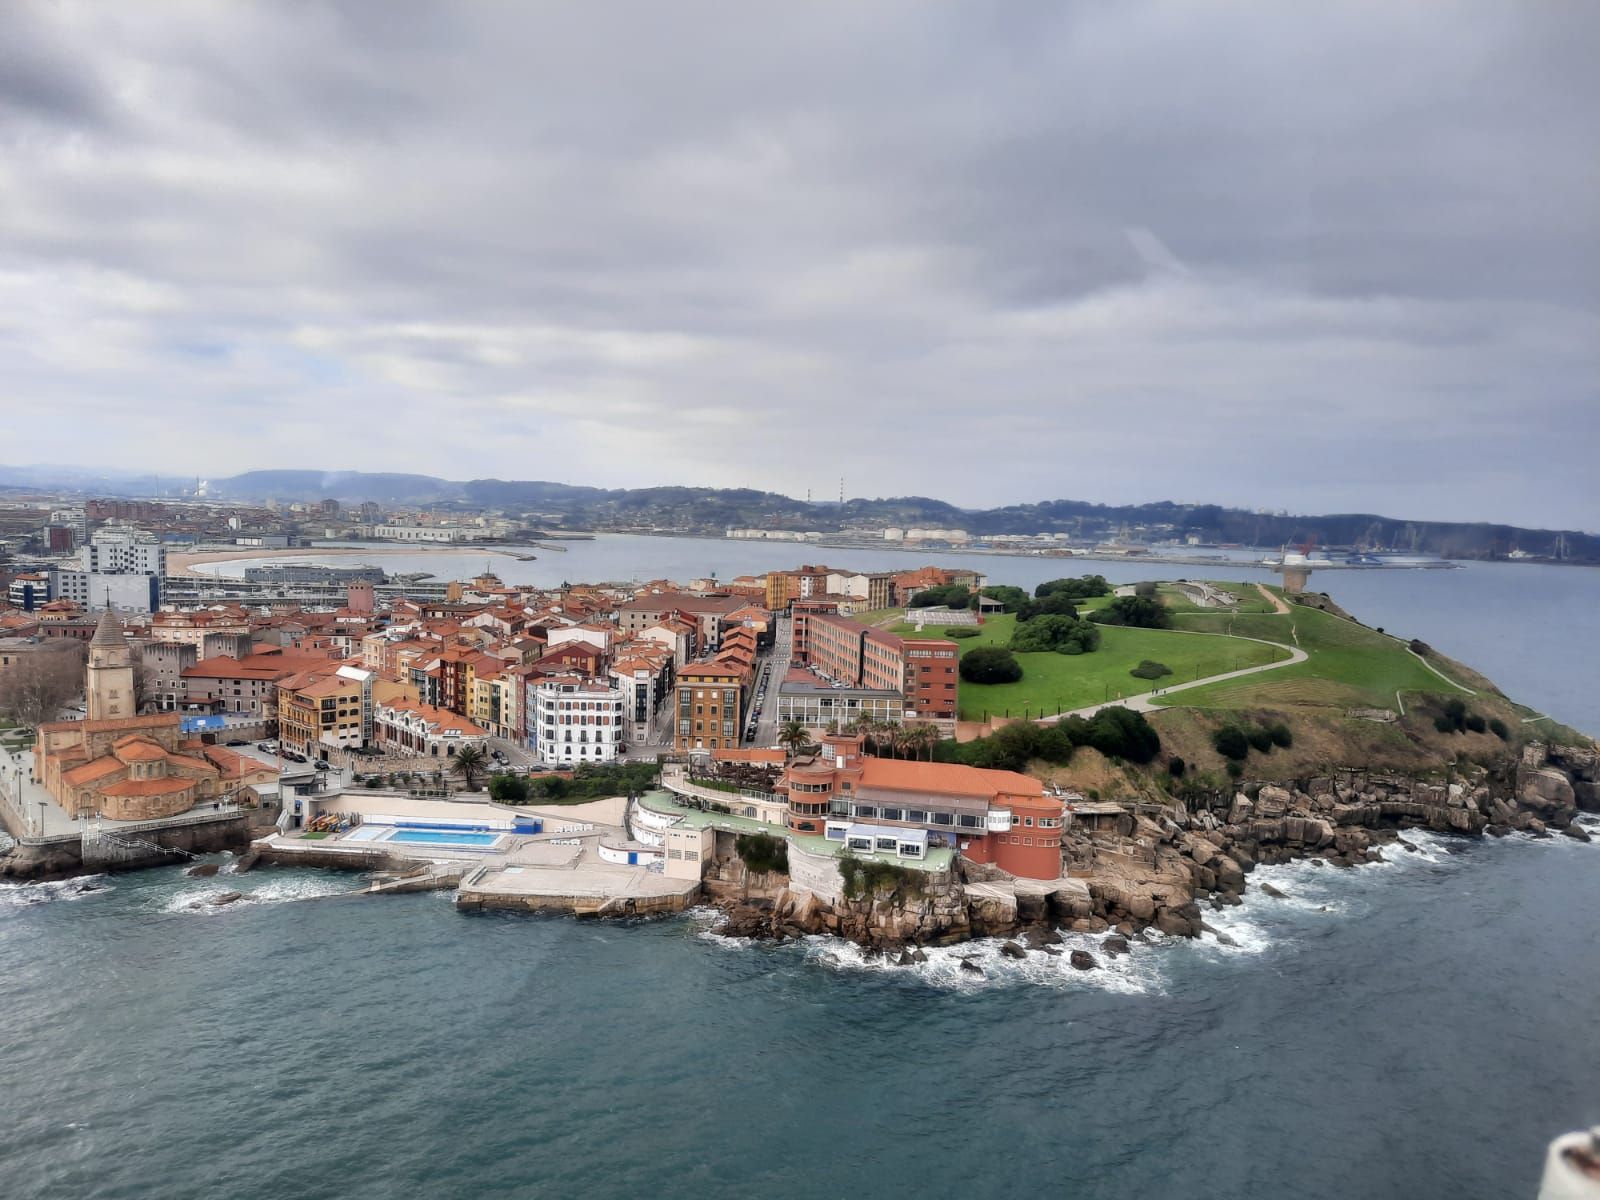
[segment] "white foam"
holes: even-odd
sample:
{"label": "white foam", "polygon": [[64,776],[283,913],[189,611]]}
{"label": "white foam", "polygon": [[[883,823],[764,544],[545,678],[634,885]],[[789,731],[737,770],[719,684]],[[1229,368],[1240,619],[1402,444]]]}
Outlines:
{"label": "white foam", "polygon": [[25,907],[55,901],[84,899],[114,890],[102,874],[76,877],[61,881],[0,884],[0,907]]}
{"label": "white foam", "polygon": [[[251,905],[286,903],[350,893],[359,889],[352,888],[349,881],[337,877],[301,876],[268,880],[248,892],[240,888],[186,887],[167,899],[161,906],[161,912],[215,915]],[[243,892],[240,899],[224,905],[212,903],[218,897],[235,890]]]}

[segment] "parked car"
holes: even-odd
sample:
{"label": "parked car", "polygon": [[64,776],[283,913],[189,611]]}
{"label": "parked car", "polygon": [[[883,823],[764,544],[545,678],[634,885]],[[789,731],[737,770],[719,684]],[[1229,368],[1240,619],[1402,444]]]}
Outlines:
{"label": "parked car", "polygon": [[225,743],[226,746],[231,747],[239,747],[248,746],[249,744],[247,740],[235,739]]}
{"label": "parked car", "polygon": [[322,771],[326,771],[330,769],[330,764],[325,761],[318,760],[312,764],[315,770]]}
{"label": "parked car", "polygon": [[263,742],[257,743],[256,748],[261,751],[270,753],[275,751],[276,747],[272,742]]}

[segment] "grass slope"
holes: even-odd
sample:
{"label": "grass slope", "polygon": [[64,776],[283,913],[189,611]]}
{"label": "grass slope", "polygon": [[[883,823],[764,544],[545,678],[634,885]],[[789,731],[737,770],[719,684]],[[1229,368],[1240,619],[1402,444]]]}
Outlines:
{"label": "grass slope", "polygon": [[1357,707],[1396,708],[1396,695],[1465,696],[1465,692],[1433,672],[1400,641],[1331,614],[1296,606],[1289,615],[1258,614],[1174,613],[1174,625],[1180,628],[1258,638],[1299,647],[1310,655],[1307,661],[1260,676],[1225,682],[1176,694],[1162,703],[1192,707],[1223,708],[1294,705],[1347,708]]}
{"label": "grass slope", "polygon": [[[1025,678],[1013,684],[980,685],[963,682],[960,686],[960,714],[963,720],[982,720],[987,716],[1038,716],[1142,694],[1152,690],[1154,682],[1130,676],[1129,671],[1146,658],[1171,666],[1174,674],[1159,681],[1163,686],[1288,658],[1288,654],[1258,643],[1219,636],[1198,636],[1181,632],[1103,626],[1101,647],[1092,654],[1072,656],[1053,653],[1018,654]],[[1015,616],[1007,614],[988,618],[979,636],[956,641],[962,655],[986,645],[1007,646],[1015,626]],[[928,626],[923,636],[943,636],[943,627]],[[902,624],[892,627],[894,632],[913,635],[913,627]]]}

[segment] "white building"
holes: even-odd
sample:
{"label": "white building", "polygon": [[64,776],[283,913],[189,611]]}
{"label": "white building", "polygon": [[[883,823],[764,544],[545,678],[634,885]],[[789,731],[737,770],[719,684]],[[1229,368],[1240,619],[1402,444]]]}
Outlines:
{"label": "white building", "polygon": [[374,536],[384,539],[407,542],[453,543],[471,541],[475,532],[467,528],[408,525],[376,525],[373,530]]}
{"label": "white building", "polygon": [[583,762],[610,762],[616,758],[618,745],[625,741],[625,698],[623,690],[600,682],[573,678],[547,680],[529,688],[533,706],[526,716],[529,747],[537,753],[541,762],[554,766],[569,766]]}
{"label": "white building", "polygon": [[160,605],[161,585],[166,565],[166,547],[151,533],[126,527],[110,526],[95,532],[89,542],[80,548],[78,568],[60,568],[53,572],[53,597],[73,600],[86,608],[111,607],[153,613]]}

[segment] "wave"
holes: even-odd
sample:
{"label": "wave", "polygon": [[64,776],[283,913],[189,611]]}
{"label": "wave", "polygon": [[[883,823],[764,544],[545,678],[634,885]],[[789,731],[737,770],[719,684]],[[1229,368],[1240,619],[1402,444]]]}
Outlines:
{"label": "wave", "polygon": [[[239,908],[265,904],[288,903],[354,893],[348,880],[334,877],[307,876],[268,880],[246,892],[243,888],[215,887],[186,887],[169,897],[160,907],[161,912],[215,915]],[[232,891],[243,892],[239,900],[218,906],[214,901]]]}
{"label": "wave", "polygon": [[103,875],[77,876],[62,881],[11,883],[0,884],[0,907],[26,907],[55,901],[78,900],[114,890]]}

